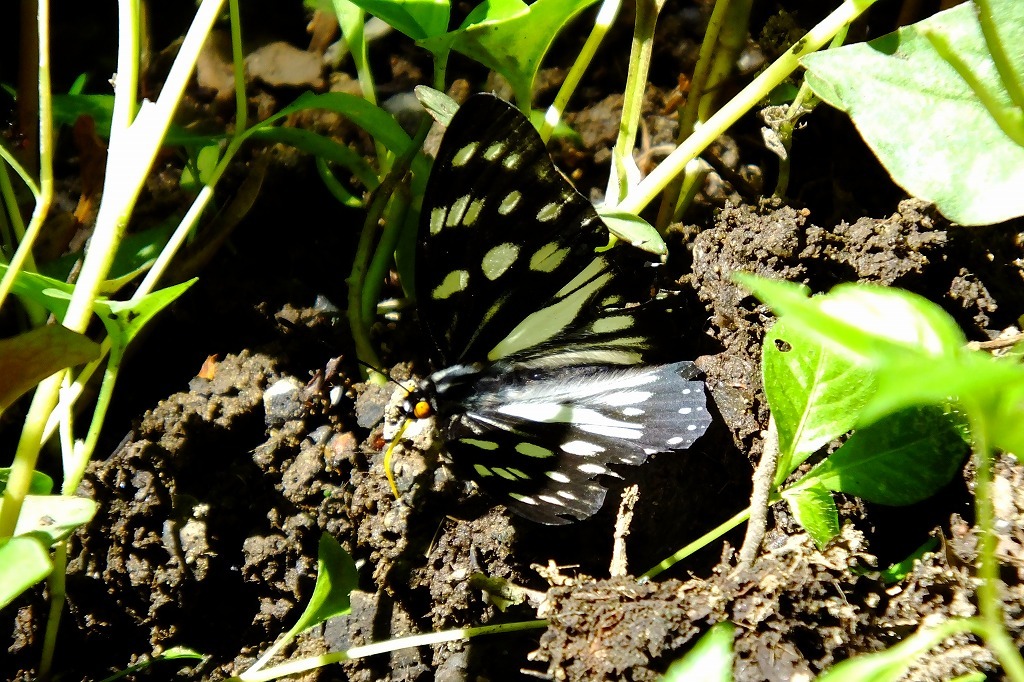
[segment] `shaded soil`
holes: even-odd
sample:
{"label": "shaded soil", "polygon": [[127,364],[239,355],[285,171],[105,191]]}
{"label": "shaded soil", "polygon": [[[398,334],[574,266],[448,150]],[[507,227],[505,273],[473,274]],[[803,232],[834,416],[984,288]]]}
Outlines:
{"label": "shaded soil", "polygon": [[[655,680],[715,622],[736,623],[736,680],[787,680],[817,673],[837,661],[894,645],[930,618],[975,614],[969,469],[938,496],[911,508],[892,509],[845,499],[843,536],[819,551],[782,508],[773,509],[764,549],[751,568],[737,569],[733,550],[742,536],[703,550],[649,584],[611,571],[617,495],[592,519],[564,527],[543,527],[514,516],[450,472],[426,435],[397,450],[395,471],[402,502],[395,501],[384,474],[383,420],[393,391],[360,383],[342,310],[344,283],[362,216],[342,213],[326,194],[307,158],[268,150],[267,175],[256,204],[231,244],[204,267],[200,282],[155,327],[128,362],[102,450],[80,491],[101,505],[95,520],[72,539],[58,669],[65,679],[98,679],[173,646],[189,646],[208,655],[199,665],[158,664],[134,678],[217,679],[241,672],[295,621],[314,589],[318,538],[329,532],[357,559],[360,589],[352,597],[352,613],[303,633],[290,655],[309,655],[426,631],[547,617],[548,629],[462,641],[351,661],[305,678],[325,680],[512,679],[527,672],[548,680]],[[1012,224],[978,229],[951,225],[926,205],[901,196],[833,111],[808,117],[809,137],[832,135],[849,149],[842,166],[827,159],[837,142],[815,152],[794,148],[797,167],[829,167],[828,175],[794,181],[792,205],[757,204],[725,179],[689,222],[670,231],[670,266],[686,310],[676,344],[704,370],[717,421],[688,452],[663,454],[622,475],[640,491],[623,551],[629,573],[637,575],[747,506],[752,466],[759,460],[768,413],[760,383],[760,344],[772,316],[729,278],[737,270],[805,283],[818,292],[851,280],[907,288],[941,304],[975,341],[989,340],[1013,325],[1024,306],[1024,225]],[[1008,456],[997,466],[996,505],[1010,632],[1024,645],[1024,470]],[[601,68],[582,92],[593,102],[574,120],[586,145],[580,150],[553,146],[559,161],[584,188],[607,172],[607,147],[614,134],[618,102],[599,88]],[[47,612],[41,591],[26,596],[0,615],[9,639],[2,669],[13,679],[31,679]],[[977,640],[948,641],[917,664],[909,679],[932,680],[998,668]],[[398,379],[426,370],[411,314],[374,329]],[[934,536],[941,540],[898,586],[885,585],[876,573]],[[758,123],[749,120],[721,145],[741,151],[732,162],[774,168],[751,139]],[[656,143],[673,135],[671,118],[661,113],[669,90],[652,87],[647,119]],[[479,586],[478,573],[526,589],[524,601],[506,605]]]}

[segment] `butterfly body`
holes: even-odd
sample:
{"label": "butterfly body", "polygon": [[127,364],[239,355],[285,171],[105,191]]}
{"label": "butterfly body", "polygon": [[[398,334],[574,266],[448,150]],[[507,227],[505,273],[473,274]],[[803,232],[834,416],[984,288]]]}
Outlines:
{"label": "butterfly body", "polygon": [[416,258],[416,283],[418,310],[438,367],[406,400],[409,412],[421,401],[430,404],[453,464],[519,514],[543,523],[558,524],[588,517],[601,508],[607,491],[598,477],[618,475],[610,466],[640,464],[651,453],[686,448],[710,425],[703,386],[692,363],[645,364],[655,345],[648,330],[655,308],[629,304],[649,290],[638,251],[618,249],[603,251],[609,237],[593,206],[556,170],[532,124],[510,105],[488,94],[471,97],[457,112],[443,138],[425,193]]}

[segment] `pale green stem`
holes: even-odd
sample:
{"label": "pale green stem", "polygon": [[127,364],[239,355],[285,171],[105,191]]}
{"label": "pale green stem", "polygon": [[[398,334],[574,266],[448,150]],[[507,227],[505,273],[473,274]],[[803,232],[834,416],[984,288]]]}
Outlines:
{"label": "pale green stem", "polygon": [[[40,176],[39,193],[28,230],[17,250],[0,284],[0,307],[8,294],[16,276],[28,258],[32,245],[44,221],[53,197],[53,177],[52,172],[53,152],[52,107],[49,54],[49,0],[39,0],[38,7],[39,88],[40,154]],[[0,538],[13,536],[24,498],[28,491],[41,445],[39,440],[48,414],[55,404],[63,373],[58,373],[39,383],[27,414],[3,497],[3,505],[0,511]]]}
{"label": "pale green stem", "polygon": [[622,211],[637,214],[652,201],[685,166],[692,159],[697,157],[704,149],[743,115],[752,109],[774,88],[798,67],[800,58],[820,48],[843,27],[856,18],[877,0],[848,0],[814,28],[712,116],[694,134],[690,136],[637,186],[629,194],[617,208]]}
{"label": "pale green stem", "polygon": [[[135,0],[122,0],[119,4],[119,28],[122,32],[118,60],[119,82],[115,84],[115,102],[103,195],[94,230],[63,324],[73,331],[84,332],[91,318],[93,303],[108,272],[130,214],[193,69],[200,50],[224,0],[203,0],[191,25],[156,103],[145,102],[129,128],[121,127],[134,99],[134,91],[126,93],[126,83],[134,83],[137,65],[131,63],[135,40],[128,35],[137,27],[137,4]],[[55,407],[64,372],[60,372],[39,384],[26,418],[0,512],[0,537],[12,534],[42,445],[41,439],[48,416]],[[41,95],[45,85],[47,101],[40,100],[41,150],[45,149],[52,135],[48,121],[49,115],[49,79],[40,75]],[[45,186],[52,183],[46,161],[41,153],[41,188],[46,196]],[[48,45],[41,40],[40,55],[47,53]],[[117,101],[129,97],[129,105]]]}
{"label": "pale green stem", "polygon": [[669,557],[647,571],[638,578],[639,582],[646,582],[715,540],[747,520],[750,515],[750,509],[746,508],[715,528],[685,546]]}
{"label": "pale green stem", "polygon": [[352,648],[342,652],[338,652],[291,661],[284,664],[253,673],[248,671],[236,677],[230,678],[225,682],[263,682],[319,668],[331,664],[404,649],[469,639],[480,636],[544,628],[549,624],[545,619],[495,625],[466,628],[404,637]]}
{"label": "pale green stem", "polygon": [[585,43],[566,76],[553,102],[546,112],[543,123],[539,131],[543,140],[547,142],[554,128],[561,119],[569,100],[577,87],[583,75],[589,67],[598,48],[613,24],[621,6],[621,0],[604,0],[598,12],[592,29]]}
{"label": "pale green stem", "polygon": [[636,18],[631,46],[631,52],[623,98],[623,106],[618,135],[612,151],[612,162],[613,170],[605,200],[606,208],[616,208],[624,197],[628,194],[634,179],[638,179],[639,171],[633,158],[633,152],[643,105],[645,90],[650,67],[654,32],[658,16],[665,0],[636,0]]}

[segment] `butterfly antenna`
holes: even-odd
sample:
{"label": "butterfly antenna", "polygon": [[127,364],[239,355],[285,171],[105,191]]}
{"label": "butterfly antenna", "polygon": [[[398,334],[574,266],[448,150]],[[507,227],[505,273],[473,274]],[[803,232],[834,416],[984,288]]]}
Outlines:
{"label": "butterfly antenna", "polygon": [[376,367],[364,361],[357,359],[356,362],[360,365],[370,370],[370,371],[375,372],[386,378],[389,382],[393,383],[408,393],[411,393],[411,389],[392,377],[388,371]]}

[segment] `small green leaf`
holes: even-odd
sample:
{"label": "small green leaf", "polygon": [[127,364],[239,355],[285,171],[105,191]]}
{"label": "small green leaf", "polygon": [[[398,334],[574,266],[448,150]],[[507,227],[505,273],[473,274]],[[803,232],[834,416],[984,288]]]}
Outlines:
{"label": "small green leaf", "polygon": [[505,76],[511,84],[520,103],[529,101],[537,71],[555,36],[578,14],[598,0],[539,0],[528,6],[521,0],[492,0],[477,6],[457,31],[420,41],[420,45],[435,54],[443,54],[450,48]]}
{"label": "small green leaf", "polygon": [[26,590],[48,576],[52,569],[48,546],[37,537],[14,537],[0,539],[0,609],[5,607]]}
{"label": "small green leaf", "polygon": [[704,634],[687,654],[670,665],[663,678],[663,682],[686,682],[696,680],[703,682],[732,682],[734,626],[727,621],[715,625]]}
{"label": "small green leaf", "polygon": [[407,36],[415,40],[421,40],[442,34],[448,29],[450,0],[349,0],[352,4],[357,5]]}
{"label": "small green leaf", "polygon": [[[869,43],[851,45],[806,56],[801,62],[808,68],[807,83],[821,99],[846,112],[895,181],[913,195],[935,203],[945,216],[961,224],[978,225],[1000,222],[1024,213],[1024,148],[1011,139],[960,74],[934,49],[925,32],[942,35],[1000,108],[1013,110],[1013,103],[995,67],[976,17],[974,3],[965,3]],[[990,0],[1002,40],[1019,83],[1024,77],[1024,4],[1018,0]]]}
{"label": "small green leaf", "polygon": [[330,618],[350,613],[350,592],[358,586],[358,576],[355,564],[349,555],[332,536],[325,534],[320,539],[318,554],[318,574],[313,594],[308,605],[296,624],[290,629],[287,639]]}
{"label": "small green leaf", "polygon": [[798,485],[782,491],[782,496],[789,503],[790,508],[798,522],[807,532],[818,547],[822,548],[840,533],[838,512],[830,491],[819,485]]}
{"label": "small green leaf", "polygon": [[644,251],[660,256],[665,256],[668,252],[667,246],[661,236],[654,227],[638,216],[615,210],[604,212],[599,209],[598,213],[611,233],[624,242]]}
{"label": "small green leaf", "polygon": [[46,325],[23,333],[14,337],[0,340],[0,413],[19,397],[34,387],[45,378],[62,369],[83,364],[100,356],[100,346],[84,336],[59,325]]}
{"label": "small green leaf", "polygon": [[780,483],[810,455],[829,442],[844,434],[856,425],[860,412],[875,389],[874,375],[865,367],[853,361],[846,355],[834,352],[817,337],[792,329],[783,318],[775,324],[766,335],[763,345],[762,366],[764,390],[779,434],[780,460],[775,482]]}
{"label": "small green leaf", "polygon": [[441,125],[447,127],[458,108],[458,104],[447,94],[427,86],[420,85],[415,87],[415,93],[418,100],[431,117]]}
{"label": "small green leaf", "polygon": [[934,551],[938,548],[939,542],[937,538],[931,537],[910,555],[901,561],[893,564],[879,574],[879,578],[886,584],[895,584],[903,580],[913,569],[914,564],[920,560],[925,554]]}
{"label": "small green leaf", "polygon": [[113,343],[122,349],[127,346],[134,337],[152,318],[181,295],[198,280],[194,278],[184,282],[152,292],[138,301],[114,301],[103,299],[94,302],[94,309],[104,324]]}
{"label": "small green leaf", "polygon": [[940,408],[928,406],[903,410],[857,430],[846,443],[798,482],[794,488],[817,486],[853,495],[872,502],[894,506],[913,504],[934,494],[949,482],[960,468],[968,449],[959,432]]}
{"label": "small green leaf", "polygon": [[190,156],[189,161],[182,170],[180,181],[181,187],[188,191],[197,191],[204,185],[208,183],[219,160],[221,149],[220,142],[203,145],[194,156]]}

